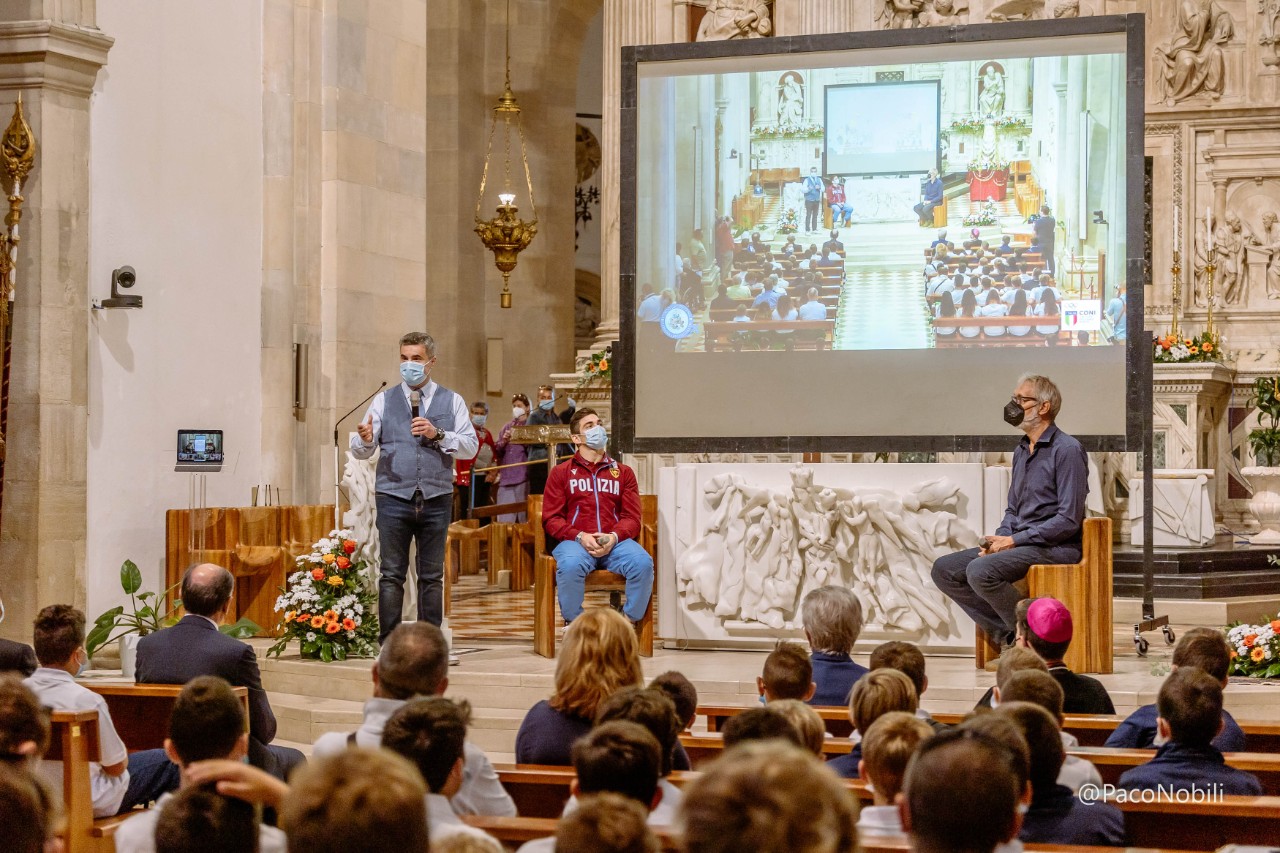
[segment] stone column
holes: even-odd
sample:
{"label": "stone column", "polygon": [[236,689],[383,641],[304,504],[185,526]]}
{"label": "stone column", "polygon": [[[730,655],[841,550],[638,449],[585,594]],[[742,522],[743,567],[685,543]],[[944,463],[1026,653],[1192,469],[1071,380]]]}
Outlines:
{"label": "stone column", "polygon": [[57,601],[85,607],[85,549],[87,502],[87,327],[90,296],[88,247],[90,99],[98,72],[113,41],[97,29],[93,3],[29,4],[16,14],[50,15],[48,19],[0,21],[0,122],[7,125],[18,92],[22,91],[25,115],[37,139],[36,161],[23,193],[26,199],[17,265],[2,533],[0,541],[0,587],[8,612],[0,634],[29,638],[31,623],[39,607]]}
{"label": "stone column", "polygon": [[621,127],[620,123],[621,51],[623,46],[653,43],[656,35],[655,18],[658,0],[604,0],[604,100],[602,130],[601,201],[600,209],[602,237],[601,278],[601,322],[597,329],[597,347],[618,339],[620,302],[619,295],[620,159]]}
{"label": "stone column", "polygon": [[781,36],[849,32],[858,29],[854,20],[854,0],[776,0],[774,15],[775,32]]}

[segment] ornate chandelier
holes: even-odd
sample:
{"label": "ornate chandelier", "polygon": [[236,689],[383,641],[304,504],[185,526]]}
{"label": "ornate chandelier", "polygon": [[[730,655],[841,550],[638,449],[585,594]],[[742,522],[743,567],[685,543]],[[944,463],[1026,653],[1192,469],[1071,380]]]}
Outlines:
{"label": "ornate chandelier", "polygon": [[[503,288],[500,299],[502,308],[510,308],[512,303],[509,278],[517,263],[519,253],[527,247],[537,233],[537,218],[521,120],[521,109],[511,88],[510,69],[510,0],[507,0],[506,70],[504,91],[494,108],[475,213],[475,230],[484,244],[494,255],[495,265],[503,275]],[[484,221],[480,215],[492,158],[494,137],[500,122],[503,129],[504,153],[504,178],[495,217]],[[534,217],[529,221],[519,218],[511,178],[511,139],[513,128],[519,142],[520,156],[529,197],[529,208]]]}

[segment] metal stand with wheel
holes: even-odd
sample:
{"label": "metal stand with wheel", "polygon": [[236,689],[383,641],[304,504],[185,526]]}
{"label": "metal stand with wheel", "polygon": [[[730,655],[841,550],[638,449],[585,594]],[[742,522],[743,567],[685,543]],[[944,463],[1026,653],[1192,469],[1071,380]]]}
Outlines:
{"label": "metal stand with wheel", "polygon": [[[1149,398],[1142,414],[1143,419],[1142,430],[1143,437],[1142,458],[1143,493],[1143,576],[1142,613],[1141,620],[1134,624],[1133,639],[1138,656],[1145,657],[1149,649],[1149,643],[1141,634],[1160,628],[1168,645],[1172,645],[1177,640],[1166,615],[1155,616],[1154,598],[1153,509],[1153,466],[1153,403]],[[1153,361],[1150,356],[1154,343],[1151,332],[1145,332],[1147,351],[1142,378],[1148,389],[1152,388],[1154,375]]]}

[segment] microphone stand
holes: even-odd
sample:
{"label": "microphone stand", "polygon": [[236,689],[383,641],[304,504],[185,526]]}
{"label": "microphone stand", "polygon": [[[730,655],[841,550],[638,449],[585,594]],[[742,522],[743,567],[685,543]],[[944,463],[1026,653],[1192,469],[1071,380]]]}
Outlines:
{"label": "microphone stand", "polygon": [[342,471],[339,461],[339,425],[356,411],[367,403],[387,386],[387,381],[383,381],[377,389],[345,414],[334,424],[333,439],[335,474],[335,507],[334,516],[335,520],[334,529],[341,529],[340,508],[340,487]]}

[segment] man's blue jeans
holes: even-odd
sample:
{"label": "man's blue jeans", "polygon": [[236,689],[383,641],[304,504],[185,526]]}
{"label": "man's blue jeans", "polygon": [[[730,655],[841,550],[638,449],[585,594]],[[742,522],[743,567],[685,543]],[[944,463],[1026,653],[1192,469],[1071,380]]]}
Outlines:
{"label": "man's blue jeans", "polygon": [[447,531],[452,511],[452,491],[432,498],[423,498],[420,493],[408,500],[381,493],[376,494],[376,524],[380,540],[381,558],[379,585],[379,642],[383,641],[401,621],[410,542],[416,541],[417,619],[440,626],[443,615],[443,570]]}
{"label": "man's blue jeans", "polygon": [[654,566],[652,558],[634,539],[623,539],[618,541],[612,550],[601,558],[592,557],[576,541],[561,541],[552,552],[557,564],[557,593],[563,618],[568,623],[581,614],[587,574],[597,569],[605,569],[626,579],[624,615],[633,622],[640,622],[649,604],[654,578]]}
{"label": "man's blue jeans", "polygon": [[936,586],[958,604],[995,642],[1008,642],[1016,632],[1016,605],[1023,595],[1013,584],[1024,578],[1032,565],[1077,563],[1081,557],[1080,545],[1035,546],[1026,545],[983,556],[974,548],[940,557],[934,562],[931,573]]}

